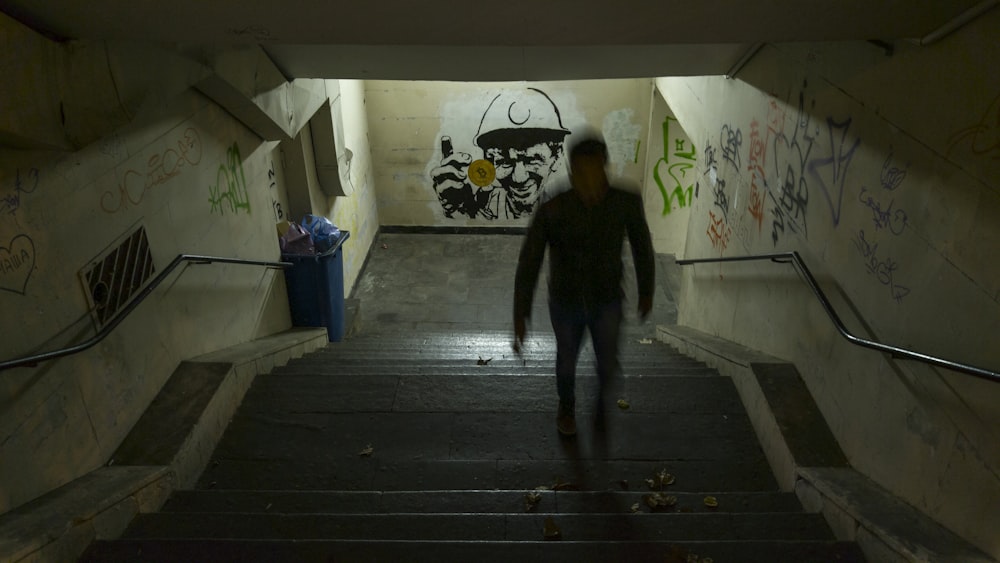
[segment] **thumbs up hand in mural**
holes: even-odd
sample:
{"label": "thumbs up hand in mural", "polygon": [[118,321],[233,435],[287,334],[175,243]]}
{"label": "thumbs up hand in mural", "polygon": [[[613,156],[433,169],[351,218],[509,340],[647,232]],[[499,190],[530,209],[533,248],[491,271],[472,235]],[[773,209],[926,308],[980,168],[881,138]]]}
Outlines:
{"label": "thumbs up hand in mural", "polygon": [[441,140],[442,157],[441,165],[431,170],[431,177],[434,188],[447,217],[452,217],[456,211],[471,216],[475,214],[475,196],[473,187],[468,181],[468,167],[472,160],[472,154],[460,152],[454,154],[450,137],[444,136]]}

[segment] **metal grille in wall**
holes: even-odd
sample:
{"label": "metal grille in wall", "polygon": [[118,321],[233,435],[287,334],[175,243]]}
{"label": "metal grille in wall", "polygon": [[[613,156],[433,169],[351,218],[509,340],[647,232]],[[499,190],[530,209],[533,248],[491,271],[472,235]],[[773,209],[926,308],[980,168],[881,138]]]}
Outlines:
{"label": "metal grille in wall", "polygon": [[80,272],[95,325],[98,330],[115,317],[150,280],[155,270],[144,226],[140,225],[94,259]]}

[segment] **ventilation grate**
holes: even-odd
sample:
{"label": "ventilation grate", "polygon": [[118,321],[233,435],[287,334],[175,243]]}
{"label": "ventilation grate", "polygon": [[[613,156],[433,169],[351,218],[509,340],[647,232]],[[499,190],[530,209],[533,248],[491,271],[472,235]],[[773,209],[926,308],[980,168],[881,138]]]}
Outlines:
{"label": "ventilation grate", "polygon": [[144,228],[140,225],[89,263],[80,273],[95,326],[98,330],[114,318],[116,314],[130,303],[133,298],[147,283],[155,271],[146,234]]}

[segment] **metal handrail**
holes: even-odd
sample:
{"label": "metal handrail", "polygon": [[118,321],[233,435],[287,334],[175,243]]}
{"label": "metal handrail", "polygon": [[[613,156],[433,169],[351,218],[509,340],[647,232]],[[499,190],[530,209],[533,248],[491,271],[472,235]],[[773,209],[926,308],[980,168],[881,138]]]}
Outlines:
{"label": "metal handrail", "polygon": [[802,275],[841,335],[853,344],[875,350],[888,353],[894,358],[902,358],[915,360],[967,374],[994,382],[1000,383],[1000,373],[987,369],[927,354],[858,337],[849,332],[812,274],[798,253],[793,251],[789,252],[732,257],[676,260],[677,265],[686,265],[702,263],[768,260],[778,263],[792,263]]}
{"label": "metal handrail", "polygon": [[293,265],[289,262],[276,262],[196,255],[180,254],[148,284],[144,287],[128,305],[122,309],[105,325],[89,339],[83,342],[56,350],[0,362],[0,371],[16,367],[25,366],[34,367],[40,362],[70,355],[86,350],[95,345],[106,337],[115,328],[174,270],[183,262],[193,262],[199,264],[222,263],[261,266],[284,269]]}

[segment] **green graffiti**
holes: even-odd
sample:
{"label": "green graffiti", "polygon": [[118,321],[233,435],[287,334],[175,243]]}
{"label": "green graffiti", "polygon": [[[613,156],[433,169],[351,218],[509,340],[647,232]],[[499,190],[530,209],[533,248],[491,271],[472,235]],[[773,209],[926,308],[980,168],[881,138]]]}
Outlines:
{"label": "green graffiti", "polygon": [[[242,210],[250,215],[251,209],[238,145],[234,143],[227,151],[227,164],[220,164],[217,174],[217,184],[209,186],[210,194],[209,201],[211,205],[211,212],[224,215],[227,207],[231,213],[237,213]],[[225,208],[223,202],[228,204]]]}
{"label": "green graffiti", "polygon": [[[687,182],[688,171],[692,169],[696,160],[696,151],[692,142],[689,151],[685,151],[686,141],[680,137],[673,139],[674,150],[671,154],[670,122],[677,119],[667,116],[662,124],[663,136],[663,156],[654,164],[653,176],[664,200],[662,215],[666,216],[671,212],[674,202],[681,208],[692,204],[694,192],[694,181]],[[667,166],[667,176],[672,180],[666,183],[660,172],[661,163]],[[671,163],[671,156],[675,161]]]}

